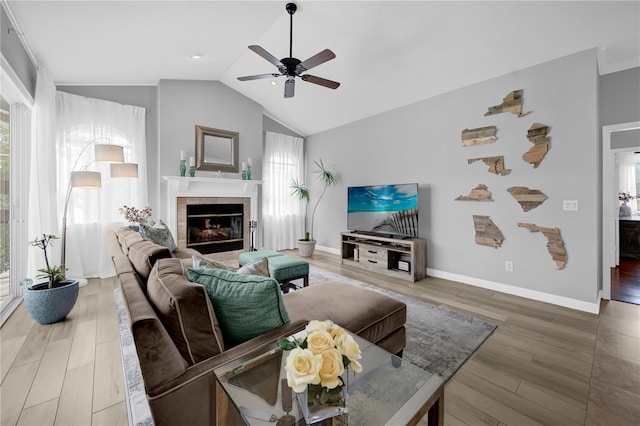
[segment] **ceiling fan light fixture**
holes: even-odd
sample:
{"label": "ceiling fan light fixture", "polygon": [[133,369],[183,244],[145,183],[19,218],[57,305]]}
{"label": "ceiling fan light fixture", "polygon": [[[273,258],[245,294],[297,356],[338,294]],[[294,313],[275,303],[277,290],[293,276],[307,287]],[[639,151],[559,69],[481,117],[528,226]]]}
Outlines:
{"label": "ceiling fan light fixture", "polygon": [[[284,97],[289,98],[294,96],[295,88],[295,77],[299,77],[304,81],[332,89],[337,89],[341,83],[308,74],[303,73],[336,57],[332,50],[326,49],[311,57],[302,62],[293,56],[292,50],[293,40],[293,16],[297,9],[296,3],[287,3],[285,8],[290,17],[290,30],[289,57],[278,59],[260,46],[251,44],[248,48],[269,62],[277,68],[278,73],[270,73],[239,77],[238,81],[245,81],[284,76],[288,79],[285,82]],[[271,80],[272,85],[278,85],[275,81]]]}

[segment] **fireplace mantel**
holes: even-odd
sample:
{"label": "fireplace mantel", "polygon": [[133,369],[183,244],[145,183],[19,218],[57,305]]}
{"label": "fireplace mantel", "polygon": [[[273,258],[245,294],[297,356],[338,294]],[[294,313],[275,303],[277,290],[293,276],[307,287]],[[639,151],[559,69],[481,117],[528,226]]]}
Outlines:
{"label": "fireplace mantel", "polygon": [[167,182],[167,223],[173,235],[177,235],[177,197],[246,197],[251,199],[250,216],[251,220],[258,221],[258,194],[259,188],[263,181],[253,180],[230,179],[214,178],[196,177],[162,176]]}
{"label": "fireplace mantel", "polygon": [[195,177],[166,176],[162,177],[168,182],[170,192],[172,188],[176,191],[181,192],[190,191],[190,188],[197,189],[198,186],[205,185],[215,189],[215,191],[229,192],[235,195],[242,193],[249,193],[257,191],[257,186],[263,183],[263,181],[234,179],[213,178]]}

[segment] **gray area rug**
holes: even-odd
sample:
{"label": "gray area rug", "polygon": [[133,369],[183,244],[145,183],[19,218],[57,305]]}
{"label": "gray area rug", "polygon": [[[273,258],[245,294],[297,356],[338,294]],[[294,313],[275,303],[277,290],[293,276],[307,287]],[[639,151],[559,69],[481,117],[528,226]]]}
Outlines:
{"label": "gray area rug", "polygon": [[[496,326],[487,322],[432,305],[409,297],[311,266],[309,280],[310,285],[329,280],[338,280],[385,294],[402,301],[407,305],[407,344],[402,357],[430,373],[439,375],[446,382],[475,351],[494,330]],[[154,425],[146,399],[142,377],[127,315],[119,288],[114,290],[119,327],[123,366],[125,377],[126,398],[130,425],[150,426]]]}
{"label": "gray area rug", "polygon": [[121,354],[124,374],[126,397],[127,409],[129,417],[129,425],[144,426],[153,426],[154,424],[146,398],[140,366],[131,331],[129,318],[125,308],[120,288],[114,289],[114,295],[116,306],[121,349]]}
{"label": "gray area rug", "polygon": [[311,266],[309,279],[310,285],[327,280],[337,280],[368,289],[393,297],[407,304],[407,321],[405,325],[407,334],[407,344],[403,353],[403,358],[420,367],[430,373],[439,375],[446,382],[475,351],[494,330],[496,326],[487,322],[426,303],[413,298],[352,279]]}

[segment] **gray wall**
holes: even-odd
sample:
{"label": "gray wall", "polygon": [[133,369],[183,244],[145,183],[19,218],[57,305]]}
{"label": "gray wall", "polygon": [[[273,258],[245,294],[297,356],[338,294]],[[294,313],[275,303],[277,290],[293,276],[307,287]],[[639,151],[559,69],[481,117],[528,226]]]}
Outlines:
{"label": "gray wall", "polygon": [[147,109],[145,126],[146,134],[147,174],[149,205],[153,208],[155,218],[159,203],[159,196],[157,190],[154,189],[158,187],[158,170],[157,166],[158,144],[158,121],[156,91],[156,86],[57,86],[58,90],[77,95],[109,101],[127,105],[133,105]]}
{"label": "gray wall", "polygon": [[[158,85],[158,109],[159,139],[157,163],[159,172],[158,176],[160,197],[159,211],[166,217],[167,199],[166,201],[167,187],[162,176],[179,176],[179,150],[187,151],[187,156],[195,156],[195,126],[200,125],[214,128],[239,132],[239,161],[246,161],[247,157],[253,160],[252,178],[259,181],[262,176],[261,160],[263,153],[263,107],[255,102],[217,81],[161,80]],[[196,176],[213,177],[215,172],[196,171]],[[239,173],[223,173],[224,178],[240,178]]]}
{"label": "gray wall", "polygon": [[276,133],[284,134],[296,137],[304,137],[269,117],[265,116],[263,118],[263,127],[265,132],[270,131]]}
{"label": "gray wall", "polygon": [[[314,159],[320,158],[340,173],[340,184],[326,193],[316,215],[316,237],[319,245],[339,250],[339,234],[346,229],[346,187],[357,185],[414,182],[420,183],[420,235],[427,239],[428,267],[438,271],[594,303],[598,292],[599,232],[598,174],[600,169],[599,150],[598,79],[595,51],[590,50],[487,81],[308,137],[306,148],[307,178],[312,190],[319,189],[311,174]],[[543,235],[516,226],[519,221],[559,228],[568,254],[568,262],[565,270],[557,270],[546,248],[547,240]],[[532,145],[526,138],[527,129],[536,121],[550,126],[551,149],[537,169],[520,158]],[[489,215],[505,236],[503,247],[496,249],[475,244],[472,214]],[[534,111],[521,119],[509,113],[483,117],[489,106],[499,104],[506,94],[515,89],[524,89],[524,111]],[[540,207],[525,213],[505,189],[512,186],[525,186],[543,191],[549,198]],[[470,147],[461,147],[461,130],[496,124],[498,140],[492,144]],[[467,164],[468,158],[504,155],[506,167],[513,170],[507,177],[490,174],[482,163]],[[486,184],[493,195],[494,203],[480,203],[453,201],[458,195],[465,194],[479,184]],[[562,211],[563,200],[579,200],[579,212]],[[504,262],[513,260],[514,272],[506,272]]]}
{"label": "gray wall", "polygon": [[600,79],[600,91],[601,93],[600,104],[601,126],[638,121],[640,118],[640,67],[630,69],[604,75]]}
{"label": "gray wall", "polygon": [[37,77],[37,71],[35,66],[28,55],[17,35],[16,31],[9,29],[13,28],[5,11],[3,3],[0,15],[0,50],[2,54],[9,63],[29,93],[34,97]]}

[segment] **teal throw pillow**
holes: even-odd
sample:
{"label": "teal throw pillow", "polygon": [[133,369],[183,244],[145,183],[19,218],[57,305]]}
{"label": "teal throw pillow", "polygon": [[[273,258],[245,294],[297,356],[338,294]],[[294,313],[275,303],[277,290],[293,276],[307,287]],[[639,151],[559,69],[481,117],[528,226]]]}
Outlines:
{"label": "teal throw pillow", "polygon": [[161,220],[160,220],[152,226],[150,226],[147,224],[140,224],[140,233],[150,239],[157,244],[161,245],[168,248],[171,252],[175,251],[177,247],[170,231],[166,224]]}
{"label": "teal throw pillow", "polygon": [[274,279],[261,276],[240,274],[230,271],[218,269],[199,269],[187,268],[187,277],[189,281],[203,285],[211,301],[226,343],[234,346],[241,343],[280,327],[290,322],[290,318],[286,310],[278,282]]}

